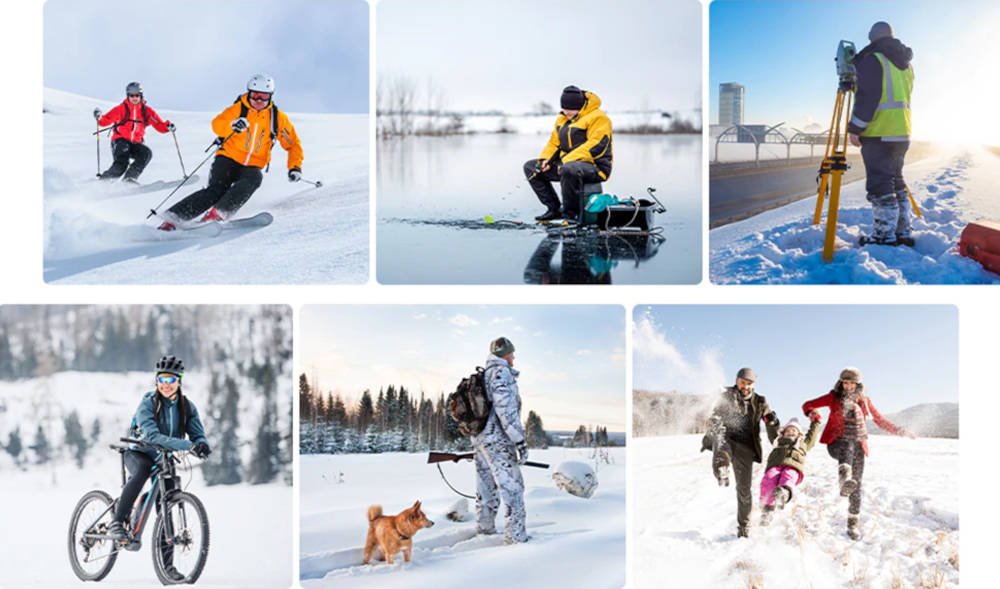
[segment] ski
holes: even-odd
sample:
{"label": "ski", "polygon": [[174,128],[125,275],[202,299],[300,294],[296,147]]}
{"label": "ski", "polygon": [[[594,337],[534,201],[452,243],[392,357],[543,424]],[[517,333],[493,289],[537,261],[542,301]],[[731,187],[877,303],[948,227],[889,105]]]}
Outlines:
{"label": "ski", "polygon": [[228,220],[222,223],[222,228],[228,230],[265,227],[273,222],[273,216],[267,212],[262,212],[249,217],[237,218]]}
{"label": "ski", "polygon": [[156,234],[159,239],[164,240],[207,237],[217,237],[222,233],[223,229],[222,224],[216,221],[187,225],[178,226],[175,230],[168,231],[156,230]]}
{"label": "ski", "polygon": [[185,179],[170,180],[170,181],[159,180],[145,184],[140,184],[128,187],[129,193],[141,193],[152,192],[176,187],[185,182],[193,182],[198,180],[198,175],[195,174]]}

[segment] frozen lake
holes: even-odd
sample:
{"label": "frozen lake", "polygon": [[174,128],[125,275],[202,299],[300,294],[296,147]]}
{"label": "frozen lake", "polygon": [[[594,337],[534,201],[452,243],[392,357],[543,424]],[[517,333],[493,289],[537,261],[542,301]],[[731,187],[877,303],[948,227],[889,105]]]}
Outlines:
{"label": "frozen lake", "polygon": [[[585,235],[549,233],[531,221],[543,208],[523,178],[522,162],[537,156],[548,137],[543,134],[484,134],[446,137],[411,137],[378,142],[377,184],[377,270],[379,282],[386,284],[505,284],[542,283],[693,284],[701,281],[701,140],[699,136],[615,136],[615,166],[610,180],[604,183],[604,191],[622,197],[645,196],[647,185],[657,188],[656,194],[668,211],[656,217],[656,224],[663,227],[662,237]],[[532,222],[525,226],[485,224],[485,217]]]}

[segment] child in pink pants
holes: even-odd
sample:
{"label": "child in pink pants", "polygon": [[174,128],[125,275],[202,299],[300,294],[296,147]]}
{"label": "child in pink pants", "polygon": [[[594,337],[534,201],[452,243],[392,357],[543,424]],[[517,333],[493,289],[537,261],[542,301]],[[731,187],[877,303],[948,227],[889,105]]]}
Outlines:
{"label": "child in pink pants", "polygon": [[819,428],[820,414],[814,411],[810,416],[811,423],[807,433],[804,436],[797,419],[793,418],[781,429],[780,435],[775,441],[774,447],[768,457],[765,473],[761,481],[760,500],[762,506],[761,526],[768,525],[776,507],[782,509],[792,496],[792,489],[802,481],[806,453],[816,444],[820,432]]}

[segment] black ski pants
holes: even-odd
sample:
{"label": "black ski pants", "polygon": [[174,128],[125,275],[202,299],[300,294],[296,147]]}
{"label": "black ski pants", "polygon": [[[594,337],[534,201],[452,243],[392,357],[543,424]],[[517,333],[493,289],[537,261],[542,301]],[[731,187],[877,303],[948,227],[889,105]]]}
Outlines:
{"label": "black ski pants", "polygon": [[100,175],[100,179],[116,179],[124,175],[124,179],[131,180],[137,179],[152,158],[152,151],[142,143],[134,143],[122,138],[112,141],[113,164]]}
{"label": "black ski pants", "polygon": [[752,481],[753,466],[755,459],[755,449],[751,446],[733,441],[729,444],[732,449],[732,464],[736,488],[738,509],[737,514],[738,527],[743,528],[748,527],[753,504]]}
{"label": "black ski pants", "polygon": [[879,138],[862,138],[861,153],[866,172],[866,188],[868,195],[876,197],[905,191],[906,187],[902,172],[905,156],[910,144],[909,141],[883,141]]}
{"label": "black ski pants", "polygon": [[849,514],[854,515],[860,514],[860,510],[862,494],[862,482],[865,465],[865,454],[860,442],[839,438],[827,446],[828,453],[841,464],[850,464],[852,471],[852,477],[857,483],[857,488],[849,497]]}
{"label": "black ski pants", "polygon": [[191,220],[214,206],[223,217],[228,218],[245,204],[262,183],[263,175],[260,168],[252,166],[244,166],[225,156],[220,155],[215,157],[211,169],[207,187],[188,196],[168,210],[184,220]]}
{"label": "black ski pants", "polygon": [[[123,522],[128,519],[141,490],[152,473],[154,462],[149,456],[141,452],[130,450],[125,453],[125,465],[131,475],[122,490],[114,516],[115,521]],[[161,541],[163,560],[167,567],[172,565],[173,547]],[[174,480],[167,483],[168,490],[173,488]],[[133,528],[138,522],[132,521]]]}
{"label": "black ski pants", "polygon": [[533,159],[526,162],[523,167],[525,177],[529,179],[529,184],[534,191],[539,201],[551,211],[560,211],[560,201],[551,183],[559,180],[561,187],[563,217],[576,220],[579,215],[581,198],[584,194],[584,186],[588,183],[596,183],[601,181],[596,165],[587,162],[577,161],[565,163],[553,163],[546,172],[535,173],[539,160]]}

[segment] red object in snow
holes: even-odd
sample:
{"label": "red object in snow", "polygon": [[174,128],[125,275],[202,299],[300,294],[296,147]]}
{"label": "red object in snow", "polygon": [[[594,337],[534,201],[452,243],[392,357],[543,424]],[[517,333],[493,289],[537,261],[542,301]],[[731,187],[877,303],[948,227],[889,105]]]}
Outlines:
{"label": "red object in snow", "polygon": [[962,231],[959,243],[959,253],[977,261],[982,264],[984,268],[992,272],[1000,274],[1000,222],[992,221],[978,221],[969,223]]}

